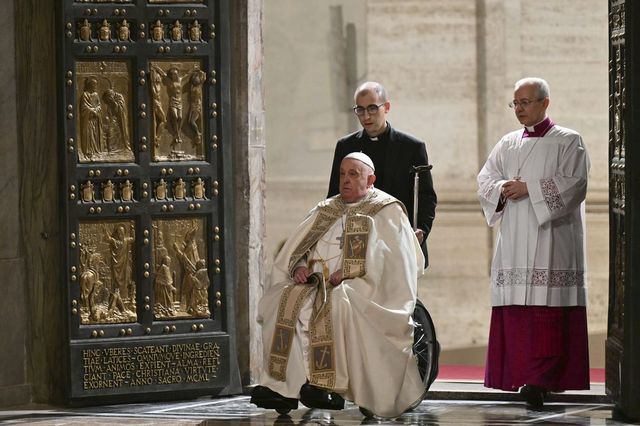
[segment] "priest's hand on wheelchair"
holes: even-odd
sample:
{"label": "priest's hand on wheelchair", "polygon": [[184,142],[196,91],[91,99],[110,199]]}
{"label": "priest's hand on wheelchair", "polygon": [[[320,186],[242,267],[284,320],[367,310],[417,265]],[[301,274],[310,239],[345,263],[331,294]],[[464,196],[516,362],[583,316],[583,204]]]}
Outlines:
{"label": "priest's hand on wheelchair", "polygon": [[295,283],[298,284],[306,283],[308,278],[311,274],[312,272],[305,266],[299,266],[294,270],[293,277]]}
{"label": "priest's hand on wheelchair", "polygon": [[508,199],[513,200],[517,200],[524,197],[528,196],[528,191],[526,183],[518,179],[513,179],[503,184],[502,188],[502,192],[504,196]]}

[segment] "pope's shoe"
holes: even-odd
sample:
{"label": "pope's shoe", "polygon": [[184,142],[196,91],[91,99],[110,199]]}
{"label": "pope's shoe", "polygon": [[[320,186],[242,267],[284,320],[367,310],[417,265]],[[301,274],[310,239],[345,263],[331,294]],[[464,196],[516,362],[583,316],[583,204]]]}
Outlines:
{"label": "pope's shoe", "polygon": [[294,398],[287,398],[267,387],[258,385],[252,390],[250,402],[261,408],[281,410],[295,410],[298,406],[298,400]]}
{"label": "pope's shoe", "polygon": [[337,410],[343,410],[345,401],[339,394],[305,383],[300,390],[300,402],[310,408]]}

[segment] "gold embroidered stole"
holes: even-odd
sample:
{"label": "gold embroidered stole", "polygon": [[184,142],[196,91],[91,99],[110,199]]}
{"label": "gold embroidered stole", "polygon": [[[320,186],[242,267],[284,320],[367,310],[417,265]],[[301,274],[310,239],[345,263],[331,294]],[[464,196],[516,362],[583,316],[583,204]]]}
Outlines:
{"label": "gold embroidered stole", "polygon": [[373,223],[373,217],[384,207],[392,203],[399,201],[383,192],[379,191],[370,191],[371,198],[349,209],[346,216],[344,234],[342,270],[343,279],[354,278],[364,276],[366,272],[365,263],[370,230]]}
{"label": "gold embroidered stole", "polygon": [[292,253],[289,260],[288,270],[291,277],[297,264],[297,263],[310,252],[310,250],[329,229],[333,224],[343,213],[346,207],[340,197],[336,196],[329,199],[325,200],[318,205],[318,212],[315,220],[307,234]]}
{"label": "gold embroidered stole", "polygon": [[371,189],[363,201],[352,207],[348,208],[339,195],[323,201],[318,206],[317,216],[309,231],[290,256],[288,268],[289,275],[292,276],[297,263],[309,253],[311,249],[333,224],[346,211],[345,238],[343,246],[343,278],[352,278],[364,275],[365,271],[364,261],[366,256],[366,247],[370,227],[372,222],[372,218],[380,209],[397,201],[404,211],[404,206],[399,201],[382,191]]}
{"label": "gold embroidered stole", "polygon": [[[321,387],[332,389],[335,387],[336,378],[335,357],[335,350],[333,338],[332,317],[332,299],[331,295],[334,289],[333,285],[323,280],[321,284],[323,288],[319,289],[315,299],[311,318],[313,318],[309,325],[309,339],[310,343],[309,354],[309,361],[310,365],[309,372],[309,380],[310,384]],[[323,291],[327,294],[324,302],[320,295]]]}
{"label": "gold embroidered stole", "polygon": [[269,358],[268,370],[270,375],[277,380],[282,381],[286,381],[286,369],[295,331],[296,325],[301,308],[304,302],[315,287],[314,285],[293,284],[293,283],[286,286],[281,297],[279,305]]}
{"label": "gold embroidered stole", "polygon": [[[309,329],[310,339],[310,383],[316,386],[332,389],[336,382],[335,353],[331,312],[331,294],[334,289],[324,278],[322,273],[315,273],[307,285],[289,285],[285,287],[280,301],[269,361],[269,371],[271,376],[280,381],[286,381],[286,368],[295,329],[295,325],[302,305],[313,289],[317,288]],[[398,201],[384,192],[375,189],[370,191],[362,202],[348,209],[339,196],[328,199],[318,205],[319,212],[310,230],[293,252],[289,261],[289,272],[291,277],[295,267],[299,261],[309,254],[312,248],[346,210],[344,236],[342,269],[343,279],[359,277],[366,274],[366,258],[368,239],[373,221],[372,217],[385,206]]]}

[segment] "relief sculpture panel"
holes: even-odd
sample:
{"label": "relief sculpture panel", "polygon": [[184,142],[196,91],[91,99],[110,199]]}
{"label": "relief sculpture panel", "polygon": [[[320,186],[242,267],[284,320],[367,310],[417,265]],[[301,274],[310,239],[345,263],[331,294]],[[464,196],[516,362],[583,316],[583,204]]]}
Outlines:
{"label": "relief sculpture panel", "polygon": [[206,76],[200,61],[154,61],[149,64],[150,83],[149,81],[153,118],[151,132],[153,140],[153,161],[204,160],[203,127],[203,86],[206,80]]}
{"label": "relief sculpture panel", "polygon": [[208,299],[208,293],[210,282],[206,261],[207,257],[206,247],[205,222],[201,217],[196,219],[181,219],[153,220],[153,229],[154,289],[154,318],[159,319],[194,318],[210,318]]}
{"label": "relief sculpture panel", "polygon": [[133,220],[124,220],[120,221],[90,222],[81,222],[79,227],[80,249],[80,271],[79,280],[81,295],[81,324],[96,324],[134,322],[137,318],[135,301],[136,297],[136,287],[134,269],[134,261],[135,225]]}
{"label": "relief sculpture panel", "polygon": [[76,80],[78,112],[76,122],[76,130],[78,142],[78,159],[80,163],[107,162],[134,162],[134,156],[132,148],[132,120],[130,115],[131,95],[131,80],[129,63],[124,61],[81,61],[76,63]]}
{"label": "relief sculpture panel", "polygon": [[[131,37],[131,28],[132,24],[125,19],[111,23],[107,19],[103,19],[102,22],[92,21],[85,18],[77,21],[77,42],[89,42],[97,40],[104,42],[108,41],[129,42],[133,41]],[[116,29],[115,36],[112,32],[112,27]],[[94,34],[94,26],[98,32]],[[71,37],[72,33],[69,32],[67,36]]]}

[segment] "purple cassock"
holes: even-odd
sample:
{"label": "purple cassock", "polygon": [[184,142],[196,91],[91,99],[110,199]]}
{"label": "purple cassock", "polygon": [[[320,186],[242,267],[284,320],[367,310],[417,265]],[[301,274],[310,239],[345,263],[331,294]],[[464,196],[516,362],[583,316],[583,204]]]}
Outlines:
{"label": "purple cassock", "polygon": [[[590,162],[581,137],[577,132],[555,125],[548,117],[537,125],[509,133],[495,146],[478,177],[478,196],[489,226],[500,224],[500,231],[492,264],[492,312],[484,383],[486,387],[515,391],[526,384],[553,391],[589,389],[589,370],[584,243],[584,202]],[[527,184],[528,196],[513,200],[502,197],[502,185],[512,179],[521,180]]]}

